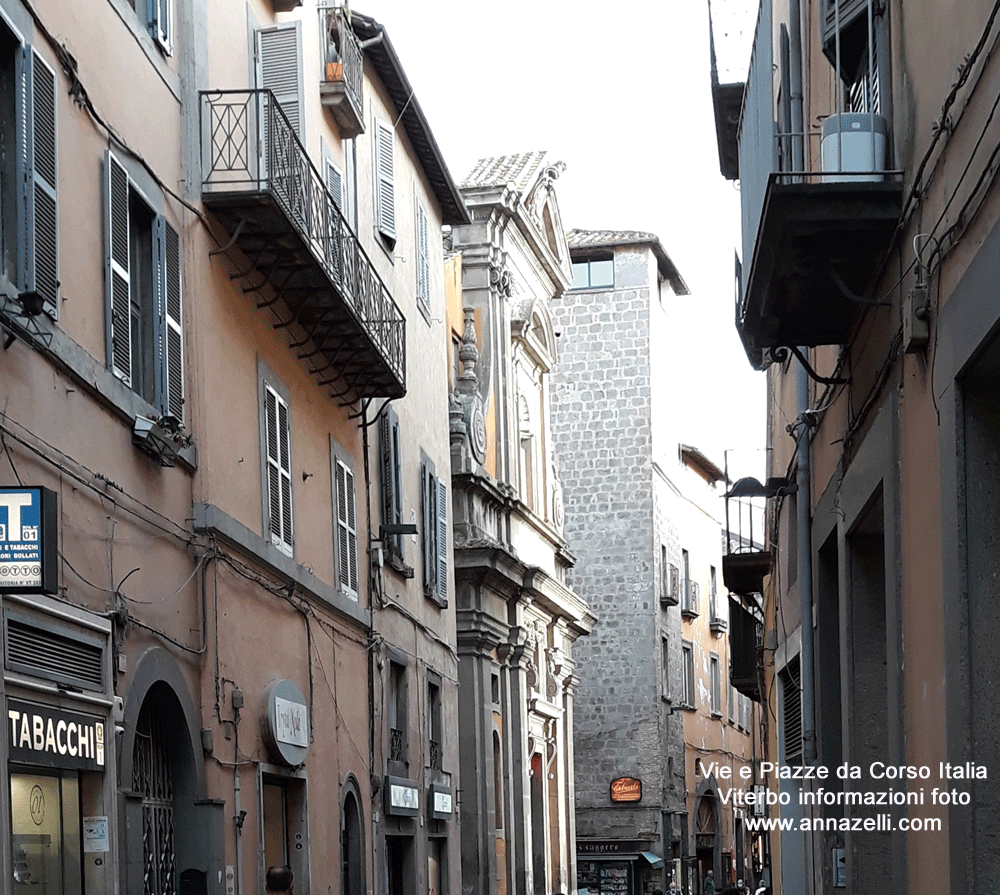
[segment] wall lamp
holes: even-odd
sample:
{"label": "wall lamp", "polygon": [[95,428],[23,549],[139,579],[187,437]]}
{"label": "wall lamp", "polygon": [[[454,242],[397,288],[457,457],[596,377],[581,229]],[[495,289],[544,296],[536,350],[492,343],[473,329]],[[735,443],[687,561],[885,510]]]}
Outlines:
{"label": "wall lamp", "polygon": [[418,535],[418,530],[415,523],[399,523],[401,524],[380,525],[378,537],[373,541],[384,542],[387,537],[392,537],[406,535]]}
{"label": "wall lamp", "polygon": [[724,495],[725,498],[746,498],[763,497],[768,498],[785,495],[794,492],[798,489],[796,484],[790,484],[786,477],[770,477],[764,484],[754,477],[749,476],[738,479],[734,484]]}

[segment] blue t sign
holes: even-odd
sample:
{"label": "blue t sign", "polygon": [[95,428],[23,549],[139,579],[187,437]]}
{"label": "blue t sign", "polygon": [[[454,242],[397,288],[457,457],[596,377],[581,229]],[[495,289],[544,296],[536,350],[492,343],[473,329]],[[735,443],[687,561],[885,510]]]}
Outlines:
{"label": "blue t sign", "polygon": [[56,494],[48,488],[0,488],[0,589],[13,592],[32,593],[52,591],[56,588]]}

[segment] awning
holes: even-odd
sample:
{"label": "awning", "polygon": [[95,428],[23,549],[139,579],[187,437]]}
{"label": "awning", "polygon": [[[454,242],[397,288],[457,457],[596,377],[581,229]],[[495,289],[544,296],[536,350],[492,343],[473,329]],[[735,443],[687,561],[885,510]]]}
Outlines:
{"label": "awning", "polygon": [[659,869],[663,867],[664,863],[664,859],[656,854],[646,851],[645,851],[640,854],[650,865],[654,869]]}

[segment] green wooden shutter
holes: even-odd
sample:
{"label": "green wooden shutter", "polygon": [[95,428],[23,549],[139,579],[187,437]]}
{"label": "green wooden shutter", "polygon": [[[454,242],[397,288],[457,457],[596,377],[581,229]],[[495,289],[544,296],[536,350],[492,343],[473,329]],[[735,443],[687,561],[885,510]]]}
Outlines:
{"label": "green wooden shutter", "polygon": [[38,292],[44,300],[45,308],[55,317],[58,311],[58,248],[56,104],[56,74],[32,48],[23,47],[19,62],[21,81],[21,155],[19,165],[23,173],[23,193],[19,199],[23,207],[21,242],[22,281],[26,292]]}
{"label": "green wooden shutter", "polygon": [[106,161],[106,193],[105,226],[106,261],[105,289],[106,293],[106,326],[110,369],[128,385],[132,385],[130,269],[129,177],[126,170],[109,150]]}
{"label": "green wooden shutter", "polygon": [[423,582],[425,593],[430,594],[434,593],[436,585],[437,566],[436,561],[436,530],[435,505],[436,491],[434,483],[435,480],[428,463],[423,463],[421,469],[422,515],[422,552]]}
{"label": "green wooden shutter", "polygon": [[376,194],[377,227],[382,234],[393,241],[396,237],[396,225],[394,187],[394,131],[388,124],[376,118],[374,132],[374,150]]}
{"label": "green wooden shutter", "polygon": [[[385,525],[399,524],[402,520],[400,453],[398,420],[391,410],[387,410],[380,420],[380,437],[382,504],[382,520]],[[401,559],[403,554],[401,535],[392,535],[385,538],[383,545],[389,553]]]}
{"label": "green wooden shutter", "polygon": [[447,488],[443,478],[437,478],[435,482],[436,486],[436,523],[437,527],[436,548],[437,575],[436,586],[438,599],[444,605],[447,601],[447,568],[448,564],[447,545],[448,522],[447,517]]}
{"label": "green wooden shutter", "polygon": [[269,527],[272,543],[288,555],[292,555],[292,515],[288,405],[266,382],[264,386],[268,504]]}

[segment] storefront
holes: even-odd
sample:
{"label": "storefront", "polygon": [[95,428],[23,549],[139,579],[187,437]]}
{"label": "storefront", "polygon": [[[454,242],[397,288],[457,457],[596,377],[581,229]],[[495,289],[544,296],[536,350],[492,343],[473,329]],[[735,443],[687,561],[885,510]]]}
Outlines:
{"label": "storefront", "polygon": [[580,895],[644,895],[657,885],[662,888],[661,873],[664,864],[663,858],[652,851],[654,844],[651,840],[577,839],[577,888]]}
{"label": "storefront", "polygon": [[7,775],[4,812],[10,819],[10,837],[4,837],[5,875],[16,895],[72,895],[115,892],[117,887],[115,795],[114,700],[109,692],[109,651],[110,625],[102,618],[41,596],[25,597],[6,595],[3,600],[4,665],[3,692],[6,723],[3,747]]}

